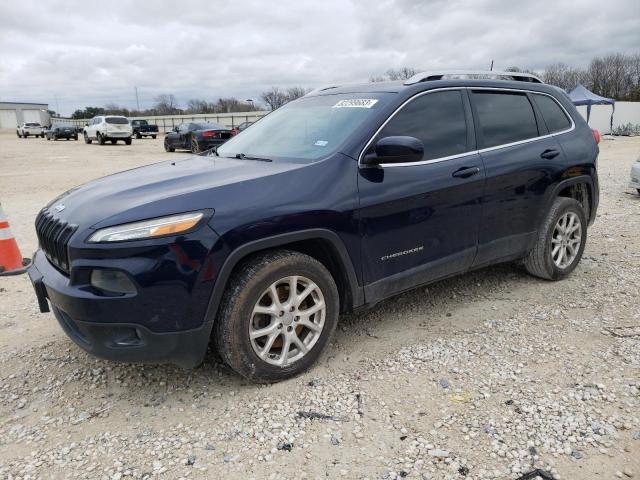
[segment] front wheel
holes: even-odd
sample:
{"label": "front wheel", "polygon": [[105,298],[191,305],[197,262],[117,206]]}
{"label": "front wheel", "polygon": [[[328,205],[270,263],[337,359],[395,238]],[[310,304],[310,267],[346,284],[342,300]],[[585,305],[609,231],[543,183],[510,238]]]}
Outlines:
{"label": "front wheel", "polygon": [[549,280],[559,280],[570,274],[576,267],[580,261],[586,244],[587,234],[587,222],[583,207],[579,202],[572,198],[558,197],[551,207],[539,231],[535,246],[524,260],[525,269],[532,275]]}
{"label": "front wheel", "polygon": [[73,141],[77,141],[78,139],[78,135],[74,135],[73,139],[75,140]]}
{"label": "front wheel", "polygon": [[319,357],[327,345],[336,327],[339,313],[339,298],[335,281],[325,266],[310,256],[295,251],[279,250],[250,257],[237,268],[227,286],[215,324],[213,337],[217,351],[225,363],[238,373],[255,382],[262,383],[276,382],[296,375],[310,367]]}
{"label": "front wheel", "polygon": [[18,138],[21,138],[22,136],[19,131],[16,131],[16,134]]}
{"label": "front wheel", "polygon": [[165,137],[164,144],[164,148],[166,152],[174,152],[175,150],[176,149],[172,147],[167,139]]}
{"label": "front wheel", "polygon": [[200,147],[196,139],[192,139],[191,144],[191,152],[195,154],[200,153]]}
{"label": "front wheel", "polygon": [[142,136],[139,132],[135,134],[135,138],[137,139],[141,139],[142,137]]}
{"label": "front wheel", "polygon": [[157,135],[151,135],[151,138],[155,140],[157,137]]}
{"label": "front wheel", "polygon": [[126,145],[131,145],[132,143],[132,139],[130,138],[126,138],[124,141]]}

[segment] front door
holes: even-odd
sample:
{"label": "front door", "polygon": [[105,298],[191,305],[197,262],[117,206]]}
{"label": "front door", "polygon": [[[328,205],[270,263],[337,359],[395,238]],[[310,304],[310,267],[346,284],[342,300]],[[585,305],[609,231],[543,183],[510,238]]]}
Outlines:
{"label": "front door", "polygon": [[419,94],[393,115],[371,143],[370,150],[380,138],[391,136],[412,136],[423,141],[425,152],[422,161],[401,166],[391,164],[359,169],[359,186],[363,265],[366,301],[373,302],[424,283],[462,271],[471,265],[475,258],[485,173],[481,157],[473,151],[475,147],[471,114],[466,92],[459,90],[440,90]]}

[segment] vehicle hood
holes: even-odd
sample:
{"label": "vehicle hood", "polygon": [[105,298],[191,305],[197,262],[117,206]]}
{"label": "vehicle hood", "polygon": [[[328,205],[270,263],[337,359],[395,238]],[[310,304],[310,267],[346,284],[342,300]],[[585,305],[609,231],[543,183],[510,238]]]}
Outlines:
{"label": "vehicle hood", "polygon": [[219,190],[300,168],[305,166],[297,163],[241,160],[210,156],[193,156],[180,160],[162,162],[122,172],[95,180],[70,190],[53,201],[48,206],[53,214],[61,220],[78,225],[81,229],[98,228],[167,215],[203,209],[216,209],[215,201],[223,196]]}

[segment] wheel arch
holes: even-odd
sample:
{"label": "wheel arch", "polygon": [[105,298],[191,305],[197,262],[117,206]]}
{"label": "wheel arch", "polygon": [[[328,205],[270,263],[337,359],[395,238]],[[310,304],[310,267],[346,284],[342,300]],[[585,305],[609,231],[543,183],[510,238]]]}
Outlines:
{"label": "wheel arch", "polygon": [[306,230],[276,235],[249,242],[233,250],[223,263],[214,285],[204,320],[212,326],[218,313],[219,305],[232,273],[244,259],[252,255],[275,249],[288,249],[309,255],[319,261],[327,268],[334,278],[340,295],[340,312],[347,312],[364,303],[364,290],[359,284],[353,263],[344,244],[338,235],[330,230],[321,229]]}
{"label": "wheel arch", "polygon": [[586,215],[588,224],[591,225],[594,221],[597,208],[598,197],[597,186],[591,176],[584,174],[565,179],[557,183],[547,198],[544,210],[538,223],[543,222],[546,214],[556,198],[561,197],[573,198],[582,204]]}

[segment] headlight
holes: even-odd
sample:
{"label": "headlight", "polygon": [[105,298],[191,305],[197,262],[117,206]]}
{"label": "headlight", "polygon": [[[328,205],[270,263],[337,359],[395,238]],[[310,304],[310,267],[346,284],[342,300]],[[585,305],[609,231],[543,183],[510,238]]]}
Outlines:
{"label": "headlight", "polygon": [[120,225],[101,229],[93,233],[87,241],[94,243],[101,242],[110,242],[152,238],[176,234],[187,231],[196,226],[203,216],[203,212],[194,212],[183,214],[175,215],[137,222]]}

